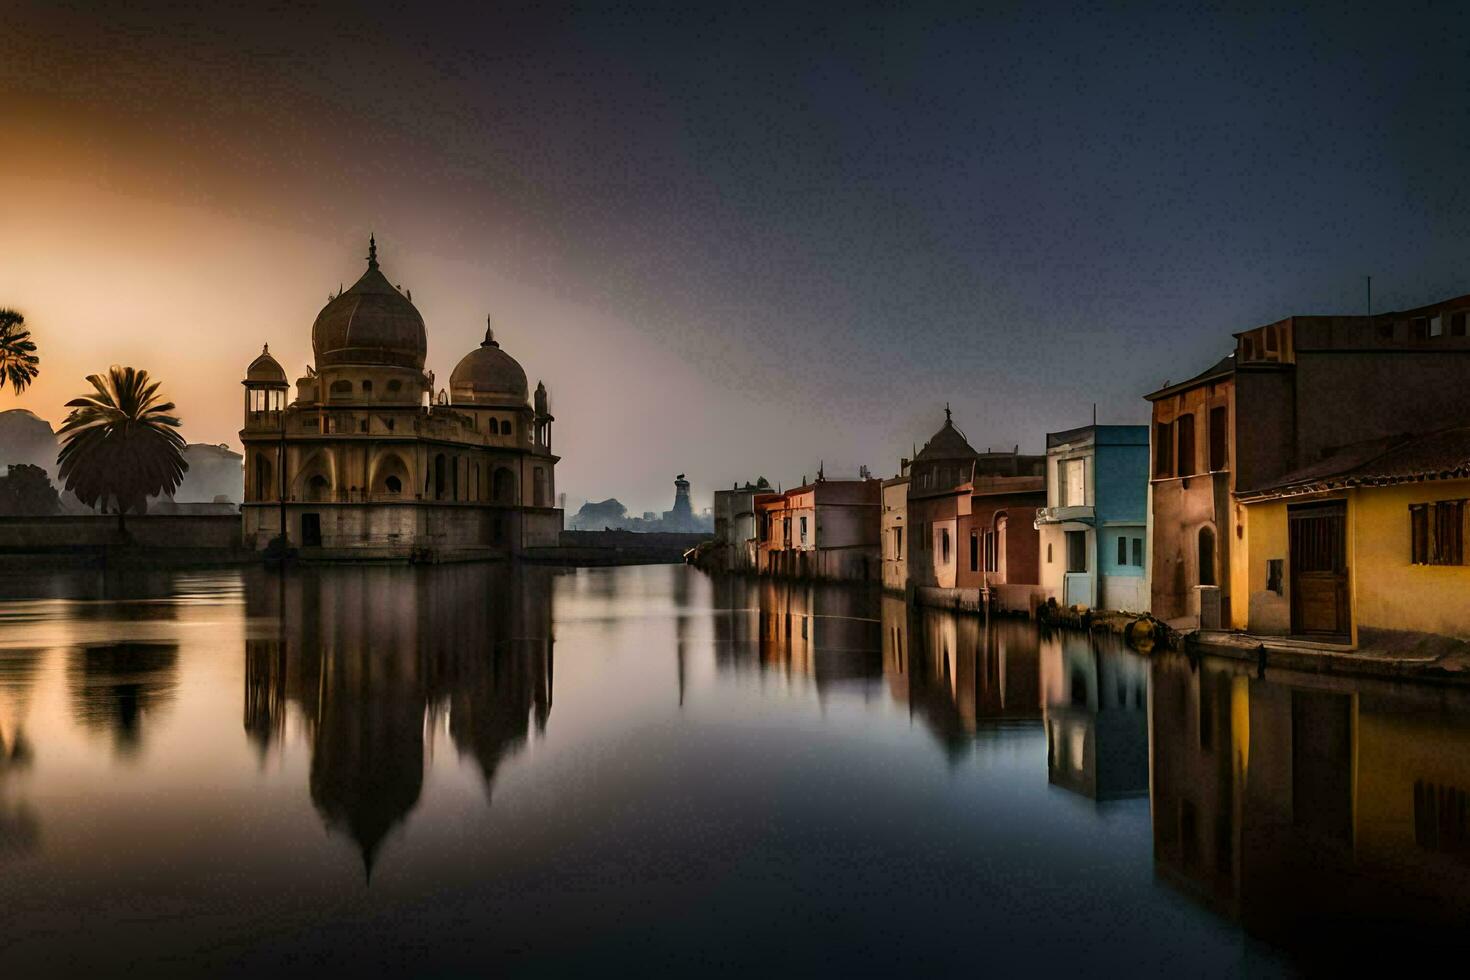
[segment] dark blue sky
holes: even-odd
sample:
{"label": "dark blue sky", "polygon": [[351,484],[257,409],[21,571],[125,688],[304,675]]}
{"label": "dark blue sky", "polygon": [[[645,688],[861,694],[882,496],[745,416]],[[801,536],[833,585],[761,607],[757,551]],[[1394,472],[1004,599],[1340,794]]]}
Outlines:
{"label": "dark blue sky", "polygon": [[[350,13],[294,5],[212,14],[181,5],[140,3],[123,12],[22,4],[10,40],[0,39],[1,119],[25,146],[0,167],[12,182],[63,177],[131,198],[205,210],[269,236],[321,242],[320,289],[295,298],[302,337],[327,290],[356,274],[361,232],[373,226],[429,296],[473,293],[476,279],[444,268],[483,267],[488,296],[423,303],[440,377],[475,339],[490,299],[510,305],[512,348],[552,389],[567,458],[560,486],[574,498],[617,495],[638,510],[664,505],[671,473],[689,470],[699,492],[758,472],[789,483],[825,460],[887,473],[937,426],[946,399],[975,443],[1041,448],[1044,432],[1088,421],[1143,421],[1143,392],[1194,373],[1228,350],[1230,333],[1295,313],[1361,311],[1369,272],[1378,310],[1469,292],[1470,16],[1450,8],[1320,6],[1282,15],[1273,5],[1208,12],[1169,7],[724,6],[632,5],[556,10],[389,4]],[[0,272],[0,283],[20,306],[34,283]],[[212,431],[191,436],[231,440],[232,399]],[[35,230],[14,218],[0,230],[13,246]],[[628,431],[639,435],[622,455],[606,447]],[[221,359],[222,386],[239,369]]]}

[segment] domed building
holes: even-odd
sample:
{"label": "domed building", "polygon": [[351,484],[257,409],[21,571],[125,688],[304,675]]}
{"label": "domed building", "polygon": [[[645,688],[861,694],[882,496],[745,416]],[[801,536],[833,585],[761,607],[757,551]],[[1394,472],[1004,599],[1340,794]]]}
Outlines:
{"label": "domed building", "polygon": [[447,388],[434,392],[434,373],[425,371],[428,333],[410,294],[391,284],[379,267],[375,240],[370,240],[367,269],[356,283],[329,299],[312,324],[314,362],[296,382],[292,399],[286,373],[267,348],[248,366],[244,380],[245,540],[262,550],[284,530],[287,544],[317,558],[441,560],[523,554],[527,549],[557,545],[563,516],[556,507],[550,412],[543,383],[530,393],[524,369],[497,342],[488,326],[483,342],[458,361]]}

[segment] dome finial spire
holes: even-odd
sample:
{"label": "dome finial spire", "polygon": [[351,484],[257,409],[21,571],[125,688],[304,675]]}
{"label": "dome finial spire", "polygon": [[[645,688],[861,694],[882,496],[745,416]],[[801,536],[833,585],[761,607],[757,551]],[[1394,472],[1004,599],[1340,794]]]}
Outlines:
{"label": "dome finial spire", "polygon": [[376,244],[374,234],[370,232],[370,242],[368,258],[368,265],[370,269],[378,269]]}
{"label": "dome finial spire", "polygon": [[952,422],[952,415],[950,406],[948,402],[946,402],[945,409],[946,423]]}
{"label": "dome finial spire", "polygon": [[483,347],[498,347],[499,345],[495,340],[493,334],[493,317],[487,313],[486,320],[486,329],[485,338],[481,345]]}

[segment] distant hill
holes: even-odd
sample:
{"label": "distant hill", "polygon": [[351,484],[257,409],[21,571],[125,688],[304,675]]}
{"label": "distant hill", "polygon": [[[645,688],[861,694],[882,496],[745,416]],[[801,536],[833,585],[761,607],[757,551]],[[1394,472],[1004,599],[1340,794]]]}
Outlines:
{"label": "distant hill", "polygon": [[[243,496],[243,456],[224,445],[193,443],[186,447],[184,455],[189,468],[180,487],[171,499],[176,503],[210,503],[222,498],[232,503],[240,503]],[[58,470],[56,458],[59,447],[57,435],[50,423],[24,408],[0,412],[0,468],[22,463],[38,466],[56,483]],[[68,510],[87,510],[69,494],[63,494],[63,507]]]}
{"label": "distant hill", "polygon": [[57,473],[56,457],[58,445],[55,432],[47,421],[25,409],[0,410],[0,466],[27,464],[42,467],[54,481]]}
{"label": "distant hill", "polygon": [[602,530],[606,528],[619,529],[627,523],[627,513],[625,505],[613,498],[599,502],[588,501],[568,520],[568,528],[572,530]]}

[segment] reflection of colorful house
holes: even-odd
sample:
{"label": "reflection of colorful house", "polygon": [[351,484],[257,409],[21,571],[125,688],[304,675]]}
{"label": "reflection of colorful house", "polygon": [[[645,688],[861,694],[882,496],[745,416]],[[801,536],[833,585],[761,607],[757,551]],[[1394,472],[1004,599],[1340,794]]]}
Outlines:
{"label": "reflection of colorful house", "polygon": [[1149,469],[1149,438],[1147,426],[1091,426],[1047,435],[1047,506],[1037,514],[1035,523],[1040,534],[1041,585],[1063,605],[1139,612],[1149,609],[1145,550]]}
{"label": "reflection of colorful house", "polygon": [[1430,926],[1462,923],[1470,909],[1470,699],[1461,691],[1280,672],[1255,678],[1253,665],[1206,657],[1194,664],[1174,654],[1151,660],[1152,809],[1156,868],[1162,877],[1244,926],[1307,957],[1341,957],[1357,923],[1404,926],[1422,934]]}
{"label": "reflection of colorful house", "polygon": [[1039,544],[1033,518],[1045,501],[1044,456],[1020,455],[1019,451],[979,453],[971,447],[946,410],[946,421],[908,466],[908,574],[918,600],[923,604],[978,610],[988,599],[995,608],[1030,611],[1039,600]]}
{"label": "reflection of colorful house", "polygon": [[989,619],[957,614],[950,610],[911,607],[897,596],[885,595],[881,604],[883,665],[891,696],[920,718],[952,753],[969,746],[977,729],[1015,724],[1032,724],[1041,717],[1041,683],[1037,633],[1030,624],[1010,619]]}
{"label": "reflection of colorful house", "polygon": [[878,581],[880,573],[881,480],[819,480],[781,493],[756,495],[753,502],[756,523],[758,572],[769,575],[851,581]]}
{"label": "reflection of colorful house", "polygon": [[1042,680],[1048,748],[1048,781],[1094,800],[1104,801],[1145,795],[1148,790],[1147,661],[1114,643],[1106,647],[1090,634],[1059,630],[1042,643]]}
{"label": "reflection of colorful house", "polygon": [[1470,637],[1470,554],[1465,546],[1470,533],[1470,428],[1458,428],[1415,437],[1378,440],[1344,448],[1319,463],[1290,473],[1271,485],[1238,494],[1248,532],[1240,549],[1241,591],[1250,597],[1244,627],[1253,633],[1319,636],[1357,644],[1361,638],[1387,640],[1384,631],[1408,631]]}

